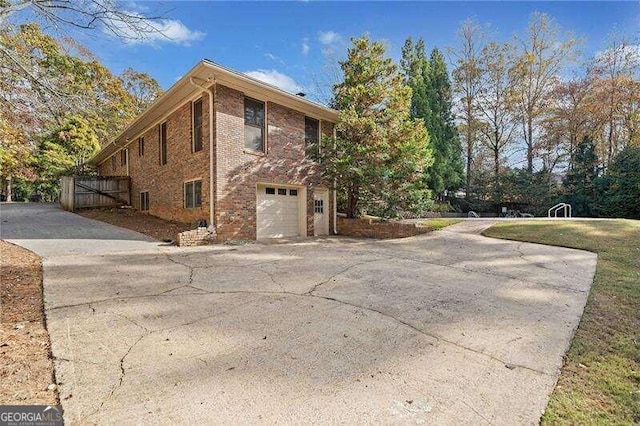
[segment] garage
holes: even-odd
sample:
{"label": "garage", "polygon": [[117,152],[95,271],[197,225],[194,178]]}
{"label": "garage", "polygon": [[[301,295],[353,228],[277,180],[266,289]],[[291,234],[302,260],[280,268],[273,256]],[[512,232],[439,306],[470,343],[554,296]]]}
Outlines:
{"label": "garage", "polygon": [[289,237],[300,236],[300,200],[302,195],[300,189],[286,186],[275,185],[259,185],[257,188],[257,239]]}

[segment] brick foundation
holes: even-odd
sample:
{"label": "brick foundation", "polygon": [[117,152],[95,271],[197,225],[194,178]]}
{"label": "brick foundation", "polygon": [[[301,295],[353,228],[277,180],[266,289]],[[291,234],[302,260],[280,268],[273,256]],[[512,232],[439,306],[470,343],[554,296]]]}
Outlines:
{"label": "brick foundation", "polygon": [[382,221],[375,219],[354,219],[338,218],[338,234],[345,236],[371,238],[389,239],[394,238],[403,238],[423,234],[430,232],[429,228],[418,227],[414,224],[402,223],[393,221],[389,222]]}

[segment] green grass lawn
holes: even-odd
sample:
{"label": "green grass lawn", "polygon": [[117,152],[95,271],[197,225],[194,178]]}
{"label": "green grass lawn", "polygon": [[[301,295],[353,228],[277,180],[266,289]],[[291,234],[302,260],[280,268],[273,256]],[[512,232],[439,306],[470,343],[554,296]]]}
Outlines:
{"label": "green grass lawn", "polygon": [[461,219],[453,218],[432,218],[434,219],[429,219],[419,222],[418,225],[420,227],[424,227],[428,228],[432,231],[438,230],[462,221]]}
{"label": "green grass lawn", "polygon": [[483,232],[485,236],[589,250],[598,254],[597,268],[593,284],[583,316],[568,353],[557,385],[552,395],[542,420],[542,424],[640,424],[640,221],[626,220],[604,221],[523,221],[499,223]]}

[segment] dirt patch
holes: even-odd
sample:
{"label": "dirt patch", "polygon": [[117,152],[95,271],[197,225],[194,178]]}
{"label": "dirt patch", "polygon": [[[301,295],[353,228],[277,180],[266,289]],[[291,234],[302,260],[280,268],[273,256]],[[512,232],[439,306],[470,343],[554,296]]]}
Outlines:
{"label": "dirt patch", "polygon": [[42,268],[41,259],[35,254],[25,249],[0,240],[0,403],[10,405],[29,405],[33,404],[54,405],[59,404],[57,390],[49,387],[55,383],[53,365],[51,357],[49,336],[45,324],[42,296]]}
{"label": "dirt patch", "polygon": [[88,218],[97,220],[144,234],[161,241],[166,239],[175,240],[179,233],[192,229],[192,225],[179,222],[166,220],[128,208],[97,208],[93,209],[84,209],[74,212]]}

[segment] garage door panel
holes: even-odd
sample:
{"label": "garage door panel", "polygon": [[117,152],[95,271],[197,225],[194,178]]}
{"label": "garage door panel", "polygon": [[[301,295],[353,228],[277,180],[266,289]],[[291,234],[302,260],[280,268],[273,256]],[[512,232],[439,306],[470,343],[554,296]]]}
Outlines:
{"label": "garage door panel", "polygon": [[284,189],[275,185],[268,188],[276,188],[276,194],[266,194],[266,186],[257,187],[257,219],[256,223],[257,229],[257,239],[299,236],[299,199],[297,195],[290,195],[290,191],[287,189],[286,194],[280,195],[278,189]]}

